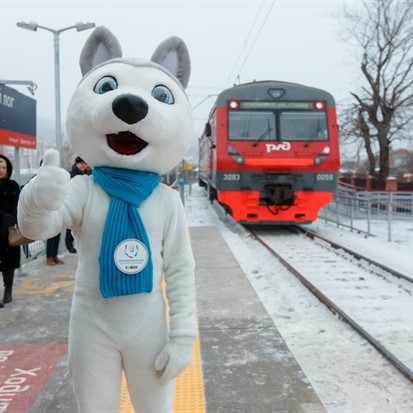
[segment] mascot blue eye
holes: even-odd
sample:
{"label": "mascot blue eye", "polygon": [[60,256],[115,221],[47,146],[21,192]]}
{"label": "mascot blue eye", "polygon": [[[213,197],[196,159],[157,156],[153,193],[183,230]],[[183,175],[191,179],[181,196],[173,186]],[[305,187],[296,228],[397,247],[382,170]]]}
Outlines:
{"label": "mascot blue eye", "polygon": [[118,85],[117,81],[114,77],[110,76],[106,76],[102,78],[95,84],[94,91],[99,94],[103,94],[111,91],[117,89]]}
{"label": "mascot blue eye", "polygon": [[152,96],[159,101],[163,103],[169,104],[173,104],[174,102],[174,98],[171,91],[165,86],[163,85],[156,85],[152,91]]}

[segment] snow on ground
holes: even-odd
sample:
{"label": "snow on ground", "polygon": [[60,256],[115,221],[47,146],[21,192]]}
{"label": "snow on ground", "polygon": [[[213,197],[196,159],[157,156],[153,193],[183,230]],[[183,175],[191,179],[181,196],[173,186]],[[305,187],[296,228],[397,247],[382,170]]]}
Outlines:
{"label": "snow on ground", "polygon": [[[185,199],[185,204],[189,226],[199,226],[212,225],[218,227],[255,291],[324,405],[328,413],[360,413],[364,412],[379,413],[409,413],[413,411],[413,384],[387,362],[378,352],[347,325],[335,316],[308,291],[305,287],[253,239],[249,237],[245,230],[228,219],[225,223],[220,220],[208,201],[204,190],[195,185]],[[378,260],[387,259],[386,264],[401,271],[411,274],[412,249],[373,238],[369,238],[319,221],[311,225],[312,229],[327,236],[336,238],[337,242],[344,242],[360,252],[371,255]]]}
{"label": "snow on ground", "polygon": [[[363,255],[367,256],[389,267],[413,278],[413,249],[407,246],[389,242],[385,240],[374,237],[370,237],[366,235],[339,228],[333,223],[327,224],[322,220],[319,220],[314,223],[306,226],[305,227],[321,235]],[[406,231],[412,231],[408,226]],[[408,221],[406,225],[412,225]]]}

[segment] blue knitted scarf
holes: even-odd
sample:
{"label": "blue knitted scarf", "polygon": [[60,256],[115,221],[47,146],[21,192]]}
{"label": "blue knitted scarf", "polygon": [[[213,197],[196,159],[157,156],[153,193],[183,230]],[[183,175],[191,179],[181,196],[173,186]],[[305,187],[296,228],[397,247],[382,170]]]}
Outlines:
{"label": "blue knitted scarf", "polygon": [[109,208],[103,233],[101,250],[99,259],[100,271],[100,290],[103,297],[107,298],[117,296],[128,295],[152,291],[153,283],[153,269],[150,246],[145,227],[138,211],[139,206],[153,191],[160,181],[160,176],[156,173],[108,167],[98,167],[93,169],[93,176],[95,180],[111,197]]}

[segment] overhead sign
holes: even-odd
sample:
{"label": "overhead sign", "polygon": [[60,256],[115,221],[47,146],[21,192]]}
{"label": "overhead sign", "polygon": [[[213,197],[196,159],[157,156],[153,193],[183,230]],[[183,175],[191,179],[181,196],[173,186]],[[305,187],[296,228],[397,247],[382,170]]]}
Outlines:
{"label": "overhead sign", "polygon": [[35,149],[37,144],[36,133],[36,103],[35,99],[29,97],[0,83],[0,145],[6,145],[24,148]]}
{"label": "overhead sign", "polygon": [[292,101],[240,101],[240,109],[277,109],[281,110],[288,109],[311,110],[314,109],[314,102]]}

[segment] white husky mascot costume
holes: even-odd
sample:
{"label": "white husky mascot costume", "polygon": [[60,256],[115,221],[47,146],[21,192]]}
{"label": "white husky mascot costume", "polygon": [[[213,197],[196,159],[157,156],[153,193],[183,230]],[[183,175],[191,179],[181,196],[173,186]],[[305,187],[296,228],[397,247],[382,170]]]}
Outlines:
{"label": "white husky mascot costume", "polygon": [[[190,61],[185,43],[177,37],[168,38],[158,46],[150,61],[136,58],[123,58],[119,42],[106,27],[97,27],[88,39],[81,53],[80,64],[83,78],[74,92],[68,108],[66,124],[69,138],[74,150],[93,167],[93,176],[78,176],[70,180],[68,172],[59,167],[59,154],[53,149],[47,151],[37,175],[22,190],[18,211],[19,224],[23,233],[33,239],[47,239],[68,228],[72,228],[78,250],[78,263],[69,329],[69,367],[80,412],[119,412],[121,375],[124,370],[132,403],[136,412],[172,412],[174,379],[190,362],[193,343],[197,330],[193,291],[194,261],[189,240],[184,209],[178,193],[160,182],[160,176],[179,164],[189,148],[192,140],[192,115],[184,89],[189,81]],[[165,282],[169,309],[168,318],[162,287],[162,278]]]}

